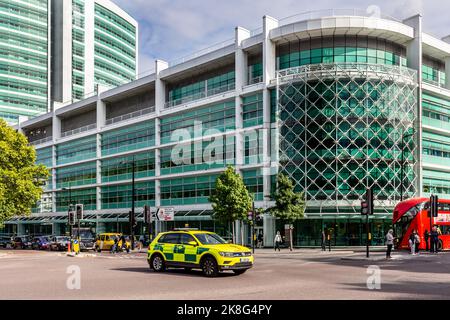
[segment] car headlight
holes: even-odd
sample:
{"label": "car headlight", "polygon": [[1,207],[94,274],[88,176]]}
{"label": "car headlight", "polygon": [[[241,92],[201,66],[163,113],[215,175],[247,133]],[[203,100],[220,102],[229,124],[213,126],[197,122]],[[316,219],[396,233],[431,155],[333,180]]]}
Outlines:
{"label": "car headlight", "polygon": [[232,252],[219,252],[220,255],[224,257],[233,257],[234,255],[234,253]]}

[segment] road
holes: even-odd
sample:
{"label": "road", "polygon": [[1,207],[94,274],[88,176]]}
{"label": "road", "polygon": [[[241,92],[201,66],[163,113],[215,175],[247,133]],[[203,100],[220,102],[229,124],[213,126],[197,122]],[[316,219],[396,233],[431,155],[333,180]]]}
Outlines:
{"label": "road", "polygon": [[[155,273],[149,270],[144,253],[138,253],[114,255],[107,253],[69,257],[62,253],[25,250],[0,250],[0,299],[174,299],[178,300],[209,299],[235,299],[239,300],[254,299],[404,299],[450,299],[450,252],[432,256],[427,254],[415,257],[397,253],[392,261],[382,260],[382,253],[372,254],[376,258],[372,261],[363,260],[363,253],[356,253],[345,251],[323,253],[317,250],[298,250],[292,253],[287,252],[275,253],[269,250],[261,250],[255,255],[256,261],[254,268],[242,275],[224,274],[216,278],[204,278],[199,271],[170,270],[164,273]],[[380,267],[381,290],[371,290],[367,289],[368,268],[371,264]],[[80,289],[68,289],[66,280],[73,275],[68,273],[74,265],[80,272]]]}

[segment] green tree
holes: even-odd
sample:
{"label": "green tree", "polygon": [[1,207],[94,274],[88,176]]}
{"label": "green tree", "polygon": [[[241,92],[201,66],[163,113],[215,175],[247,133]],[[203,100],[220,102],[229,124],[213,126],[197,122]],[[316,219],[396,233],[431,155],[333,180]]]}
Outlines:
{"label": "green tree", "polygon": [[4,224],[4,221],[14,216],[27,215],[31,213],[31,208],[40,198],[43,191],[42,187],[49,176],[48,169],[42,165],[35,165],[36,155],[35,149],[28,145],[28,141],[26,137],[8,125],[4,120],[0,119],[0,226]]}
{"label": "green tree", "polygon": [[253,200],[244,184],[242,177],[237,173],[233,167],[230,166],[217,178],[215,192],[208,198],[211,204],[214,212],[213,217],[219,221],[225,223],[229,226],[231,223],[232,227],[233,242],[235,241],[234,222],[239,220],[240,221],[247,219],[247,216],[252,207],[252,200]]}
{"label": "green tree", "polygon": [[[285,221],[289,223],[289,224],[293,224],[296,220],[304,218],[305,206],[304,194],[295,192],[293,183],[291,179],[287,176],[280,173],[277,177],[277,183],[276,190],[273,197],[275,201],[275,205],[267,210],[275,217]],[[290,235],[290,249],[292,252],[293,246],[293,239],[292,228],[289,229]]]}

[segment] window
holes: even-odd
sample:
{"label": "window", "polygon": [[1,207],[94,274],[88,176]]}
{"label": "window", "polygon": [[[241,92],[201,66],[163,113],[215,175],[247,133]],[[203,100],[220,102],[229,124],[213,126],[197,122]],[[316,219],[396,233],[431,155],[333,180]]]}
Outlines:
{"label": "window", "polygon": [[170,233],[161,237],[158,242],[163,243],[171,244],[175,244],[179,243],[179,238],[180,234],[178,233]]}
{"label": "window", "polygon": [[193,241],[196,242],[194,238],[191,235],[187,234],[180,234],[180,243],[183,244],[190,244],[188,243]]}

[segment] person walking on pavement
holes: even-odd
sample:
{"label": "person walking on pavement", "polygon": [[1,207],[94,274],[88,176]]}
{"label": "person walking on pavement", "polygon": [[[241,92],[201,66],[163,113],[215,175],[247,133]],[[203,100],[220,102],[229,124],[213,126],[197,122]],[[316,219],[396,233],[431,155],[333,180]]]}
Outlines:
{"label": "person walking on pavement", "polygon": [[111,253],[114,253],[112,254],[116,253],[119,239],[118,238],[117,236],[114,236],[114,243],[111,247]]}
{"label": "person walking on pavement", "polygon": [[323,228],[321,235],[321,247],[322,251],[326,251],[326,234],[324,229]]}
{"label": "person walking on pavement", "polygon": [[429,233],[427,229],[426,229],[424,233],[424,239],[426,247],[426,251],[428,252],[430,247],[429,244]]}
{"label": "person walking on pavement", "polygon": [[262,247],[263,241],[263,233],[261,232],[259,232],[257,239],[257,247],[260,248]]}
{"label": "person walking on pavement", "polygon": [[280,245],[282,241],[282,237],[281,236],[280,231],[277,231],[276,235],[274,239],[275,247],[274,246],[275,252],[278,248],[278,251],[282,251],[280,249]]}
{"label": "person walking on pavement", "polygon": [[409,238],[408,244],[409,242],[410,251],[411,255],[415,255],[415,229],[411,234]]}
{"label": "person walking on pavement", "polygon": [[391,252],[393,247],[394,241],[393,231],[391,228],[386,235],[386,242],[387,248],[386,255],[386,259],[391,259]]}
{"label": "person walking on pavement", "polygon": [[420,243],[421,241],[420,236],[418,232],[416,232],[415,235],[414,241],[415,249],[415,253],[416,255],[419,254],[419,249]]}
{"label": "person walking on pavement", "polygon": [[430,234],[430,253],[436,253],[438,252],[439,234],[436,226],[434,226]]}

